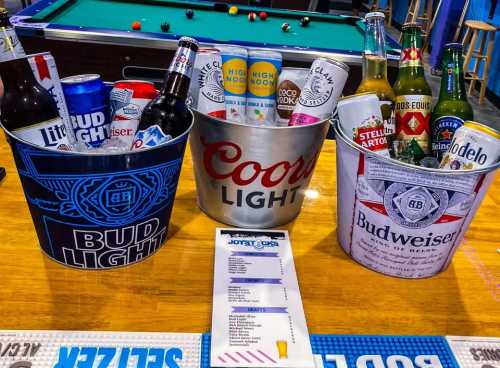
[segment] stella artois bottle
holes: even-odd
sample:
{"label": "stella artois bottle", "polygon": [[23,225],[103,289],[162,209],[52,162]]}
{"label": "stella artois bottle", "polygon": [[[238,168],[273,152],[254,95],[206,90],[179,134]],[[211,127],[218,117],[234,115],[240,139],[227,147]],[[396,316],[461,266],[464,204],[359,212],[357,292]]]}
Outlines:
{"label": "stella artois bottle", "polygon": [[396,158],[411,163],[418,164],[421,159],[430,153],[430,126],[432,95],[431,90],[425,78],[422,56],[422,44],[421,27],[414,23],[408,23],[403,26],[403,40],[398,78],[394,86],[394,91],[396,95],[395,107],[396,133],[394,144],[394,151]]}

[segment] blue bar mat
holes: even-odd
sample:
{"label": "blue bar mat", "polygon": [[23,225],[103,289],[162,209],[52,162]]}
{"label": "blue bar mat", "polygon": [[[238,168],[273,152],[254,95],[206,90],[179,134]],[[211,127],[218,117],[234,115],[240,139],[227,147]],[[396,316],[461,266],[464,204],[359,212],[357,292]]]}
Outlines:
{"label": "blue bar mat", "polygon": [[[422,368],[459,368],[447,342],[444,337],[436,336],[367,336],[345,335],[311,335],[311,344],[314,355],[322,355],[323,365],[326,368],[354,368],[358,367],[375,368],[381,367],[390,368],[405,368],[409,367]],[[210,334],[204,334],[202,338],[201,361],[201,368],[210,368]],[[327,357],[327,355],[335,355],[335,357]]]}

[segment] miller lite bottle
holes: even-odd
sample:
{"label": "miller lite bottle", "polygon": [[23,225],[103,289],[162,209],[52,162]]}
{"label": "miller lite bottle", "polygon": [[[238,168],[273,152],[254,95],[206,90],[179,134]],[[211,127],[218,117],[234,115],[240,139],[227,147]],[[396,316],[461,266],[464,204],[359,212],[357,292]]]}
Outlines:
{"label": "miller lite bottle", "polygon": [[48,149],[71,150],[67,136],[66,127],[58,112],[57,105],[49,92],[36,81],[27,58],[25,57],[6,61],[0,63],[0,73],[4,86],[4,96],[1,103],[1,121],[5,129],[22,140]]}
{"label": "miller lite bottle", "polygon": [[185,132],[189,127],[191,123],[191,117],[186,102],[198,47],[198,43],[195,39],[187,37],[182,37],[179,41],[176,53],[168,69],[166,78],[162,89],[158,97],[152,100],[144,109],[140,121],[132,146],[132,151],[154,147],[177,137]]}

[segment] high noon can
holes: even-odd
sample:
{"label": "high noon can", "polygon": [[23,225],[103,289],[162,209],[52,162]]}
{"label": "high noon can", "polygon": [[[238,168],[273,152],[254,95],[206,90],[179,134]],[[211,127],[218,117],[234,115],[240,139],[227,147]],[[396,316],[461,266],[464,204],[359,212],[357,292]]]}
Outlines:
{"label": "high noon can", "polygon": [[192,82],[197,84],[197,91],[198,95],[196,99],[197,103],[197,110],[208,115],[222,119],[226,119],[226,115],[221,55],[218,49],[210,48],[200,48],[197,53],[194,66],[195,74],[196,79],[192,78]]}
{"label": "high noon can", "polygon": [[489,166],[497,162],[500,157],[500,133],[496,130],[492,128],[474,121],[466,121],[463,126],[456,130],[450,145],[440,164],[440,169],[457,170],[470,170]]}
{"label": "high noon can", "polygon": [[234,122],[245,123],[246,119],[246,101],[247,79],[247,65],[248,53],[245,48],[230,46],[218,46],[221,54],[223,77],[224,93],[225,97],[226,119]]}
{"label": "high noon can", "polygon": [[276,102],[276,109],[278,125],[283,126],[287,126],[294,109],[296,105],[307,76],[309,72],[309,70],[305,68],[296,68],[286,67],[281,70],[279,78],[278,78]]}
{"label": "high noon can", "polygon": [[279,74],[281,70],[282,58],[281,53],[265,50],[253,50],[249,52],[248,65],[247,100],[247,106],[246,111],[247,123],[254,125],[275,125],[276,89]]}
{"label": "high noon can", "polygon": [[375,93],[361,93],[342,98],[338,103],[337,107],[340,126],[344,132],[358,144],[367,149],[378,153],[386,157],[390,157],[387,139],[384,130],[384,125],[379,100]]}
{"label": "high noon can", "polygon": [[338,99],[341,94],[348,76],[349,67],[343,63],[332,59],[324,58],[319,58],[314,61],[312,65],[296,106],[291,117],[289,124],[290,126],[301,125],[309,125],[325,119],[331,116],[337,104]]}

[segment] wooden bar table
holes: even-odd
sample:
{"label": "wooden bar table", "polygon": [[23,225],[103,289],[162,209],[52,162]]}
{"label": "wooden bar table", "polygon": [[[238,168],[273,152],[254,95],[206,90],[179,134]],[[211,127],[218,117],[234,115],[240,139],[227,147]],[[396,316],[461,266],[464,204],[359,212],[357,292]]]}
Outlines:
{"label": "wooden bar table", "polygon": [[[210,331],[215,227],[223,225],[207,217],[197,206],[192,164],[189,149],[186,154],[166,244],[152,258],[128,267],[105,271],[83,271],[59,265],[42,254],[38,242],[8,144],[1,137],[0,148],[0,166],[6,166],[7,176],[0,185],[0,329],[40,329],[186,332],[205,332]],[[341,248],[336,238],[336,194],[335,141],[326,141],[310,186],[319,193],[318,198],[306,198],[301,213],[295,221],[281,228],[289,230],[301,292],[310,333],[421,335],[468,335],[491,336],[500,335],[500,178],[498,174],[451,265],[445,272],[429,279],[407,280],[385,276],[366,269],[348,257]]]}

